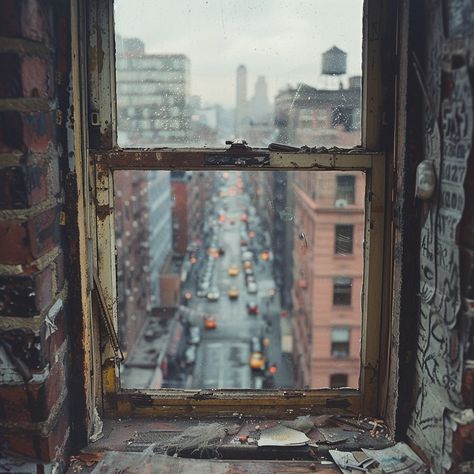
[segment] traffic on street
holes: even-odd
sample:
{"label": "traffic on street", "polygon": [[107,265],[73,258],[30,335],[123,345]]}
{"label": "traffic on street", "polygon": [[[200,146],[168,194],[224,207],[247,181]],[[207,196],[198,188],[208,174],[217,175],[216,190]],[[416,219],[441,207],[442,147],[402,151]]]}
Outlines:
{"label": "traffic on street", "polygon": [[193,265],[186,283],[182,289],[182,303],[188,307],[187,346],[185,353],[186,388],[271,388],[292,386],[292,370],[288,367],[279,374],[279,368],[289,364],[282,358],[279,317],[281,309],[279,305],[272,273],[272,258],[268,233],[261,226],[260,220],[245,190],[244,174],[237,172],[218,172],[216,182],[217,194],[207,205],[207,220],[204,225],[204,234],[202,243],[193,247],[189,257]]}

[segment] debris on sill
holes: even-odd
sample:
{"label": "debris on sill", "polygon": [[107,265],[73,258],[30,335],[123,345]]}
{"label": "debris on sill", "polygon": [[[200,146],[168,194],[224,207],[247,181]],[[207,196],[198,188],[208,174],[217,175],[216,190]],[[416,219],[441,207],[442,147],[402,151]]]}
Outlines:
{"label": "debris on sill", "polygon": [[288,447],[293,446],[305,446],[310,440],[303,432],[295,429],[289,428],[281,424],[267,429],[262,432],[257,442],[257,446],[284,446]]}
{"label": "debris on sill", "polygon": [[367,449],[363,448],[359,451],[349,452],[334,450],[330,450],[329,452],[334,461],[338,466],[343,474],[352,474],[355,472],[363,472],[371,474],[390,474],[394,473],[419,474],[428,472],[428,468],[418,456],[412,451],[408,445],[400,442],[390,447],[382,449]]}
{"label": "debris on sill", "polygon": [[[106,459],[102,459],[101,470],[114,461],[112,454],[121,455],[138,455],[134,457],[127,457],[128,461],[140,459],[148,465],[153,456],[153,467],[157,462],[160,467],[168,460],[176,459],[189,460],[217,459],[221,462],[229,459],[252,460],[257,461],[256,465],[267,460],[282,462],[312,462],[319,466],[326,462],[336,469],[330,453],[355,453],[357,463],[363,460],[364,448],[368,453],[371,449],[382,450],[393,447],[394,443],[389,437],[387,428],[381,420],[347,415],[324,414],[317,416],[310,415],[294,417],[292,420],[226,418],[221,419],[217,422],[200,422],[196,420],[143,420],[139,422],[135,420],[126,420],[125,426],[117,420],[105,420],[104,437],[83,451],[91,453],[110,451]],[[362,472],[376,473],[374,463],[367,472],[365,463]],[[96,459],[92,458],[82,459],[82,464],[89,464]],[[81,461],[79,454],[76,462]],[[99,470],[94,472],[107,472]]]}

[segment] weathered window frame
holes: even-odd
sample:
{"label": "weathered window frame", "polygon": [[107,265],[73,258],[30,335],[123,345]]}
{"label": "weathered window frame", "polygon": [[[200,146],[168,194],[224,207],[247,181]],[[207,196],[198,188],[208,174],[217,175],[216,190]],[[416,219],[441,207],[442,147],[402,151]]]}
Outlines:
{"label": "weathered window frame", "polygon": [[[234,414],[280,416],[340,409],[367,415],[379,415],[383,408],[384,388],[382,383],[387,369],[385,344],[388,340],[389,314],[387,291],[390,286],[390,265],[386,264],[391,248],[387,213],[390,196],[386,183],[389,169],[387,152],[382,140],[384,124],[382,54],[387,54],[387,36],[384,31],[389,12],[384,11],[385,1],[366,0],[364,18],[364,57],[362,147],[348,151],[317,153],[272,152],[258,148],[245,153],[245,158],[254,158],[243,167],[237,167],[236,155],[224,149],[190,149],[122,150],[117,147],[114,127],[116,123],[113,12],[113,0],[90,0],[84,3],[73,0],[73,20],[78,26],[73,32],[73,71],[76,97],[81,96],[76,103],[88,119],[80,141],[84,157],[84,193],[87,222],[90,288],[97,294],[97,304],[93,306],[91,344],[96,360],[89,363],[101,373],[95,379],[100,387],[95,392],[96,399],[102,397],[102,413],[108,417],[199,416],[222,416]],[[244,170],[322,170],[363,171],[366,175],[366,203],[364,258],[365,267],[362,300],[363,309],[360,389],[285,390],[149,390],[123,390],[119,388],[118,358],[120,353],[115,336],[117,325],[114,228],[113,219],[113,171],[124,169],[181,169],[190,170],[237,169]]]}

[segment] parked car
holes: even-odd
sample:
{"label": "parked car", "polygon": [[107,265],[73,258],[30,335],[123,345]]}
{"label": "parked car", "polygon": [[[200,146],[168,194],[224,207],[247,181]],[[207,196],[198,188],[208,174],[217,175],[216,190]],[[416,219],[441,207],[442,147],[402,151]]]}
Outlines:
{"label": "parked car", "polygon": [[211,315],[205,315],[203,319],[204,328],[207,330],[217,329],[217,322],[215,316]]}
{"label": "parked car", "polygon": [[195,363],[196,359],[197,350],[195,345],[190,345],[186,350],[184,354],[184,357],[186,365],[192,365]]}
{"label": "parked car", "polygon": [[211,288],[207,294],[207,299],[210,301],[218,301],[220,294],[217,288],[213,287],[214,288]]}
{"label": "parked car", "polygon": [[199,344],[200,340],[200,331],[199,327],[195,326],[191,326],[189,329],[189,343],[192,344]]}

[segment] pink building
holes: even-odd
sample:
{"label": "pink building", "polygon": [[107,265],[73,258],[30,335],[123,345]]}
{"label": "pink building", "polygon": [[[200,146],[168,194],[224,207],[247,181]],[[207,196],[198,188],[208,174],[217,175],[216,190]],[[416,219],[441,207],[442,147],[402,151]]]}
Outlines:
{"label": "pink building", "polygon": [[294,263],[293,306],[294,357],[297,386],[307,386],[312,388],[348,386],[358,388],[360,353],[361,297],[363,267],[364,203],[365,179],[363,173],[333,172],[309,173],[296,173],[294,183],[295,229],[293,259]]}

